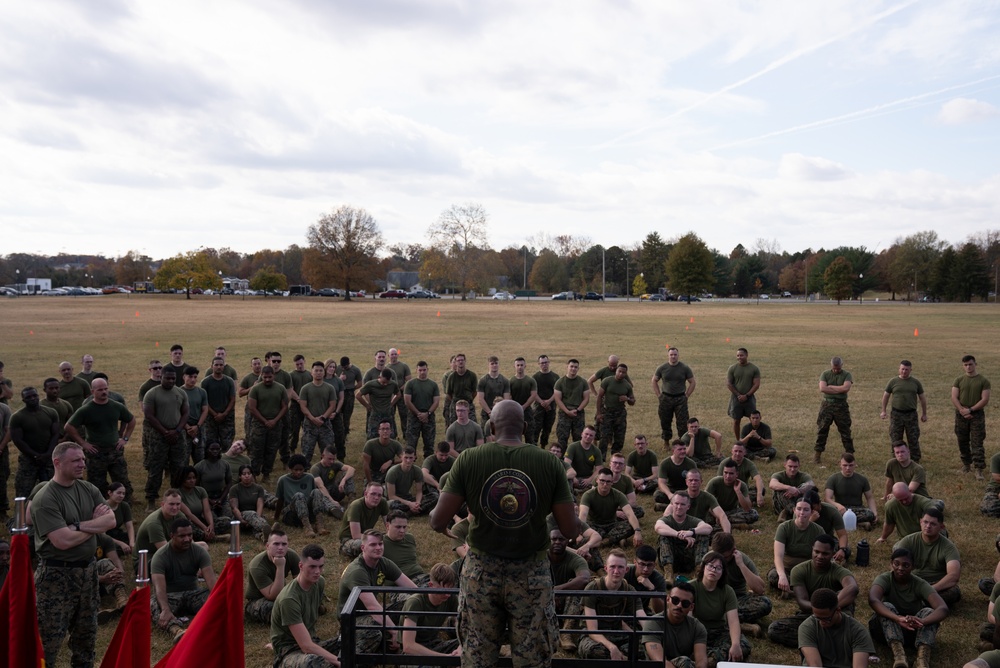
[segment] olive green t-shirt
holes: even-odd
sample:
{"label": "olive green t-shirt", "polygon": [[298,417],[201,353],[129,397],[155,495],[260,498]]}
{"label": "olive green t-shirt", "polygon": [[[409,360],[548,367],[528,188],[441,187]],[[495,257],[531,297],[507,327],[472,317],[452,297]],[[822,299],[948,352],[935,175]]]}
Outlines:
{"label": "olive green t-shirt", "polygon": [[81,544],[68,549],[57,549],[49,539],[49,534],[74,522],[82,522],[91,520],[96,507],[105,503],[96,486],[83,480],[75,480],[71,485],[65,486],[52,481],[45,485],[34,497],[31,503],[31,513],[36,553],[40,558],[67,561],[85,561],[93,558],[97,548],[97,537],[92,534]]}
{"label": "olive green t-shirt", "polygon": [[443,463],[437,459],[436,455],[430,455],[423,460],[421,467],[437,481],[440,482],[442,476],[450,471],[456,458],[449,455]]}
{"label": "olive green t-shirt", "polygon": [[[738,498],[733,488],[726,485],[724,480],[721,476],[717,476],[711,479],[705,489],[705,492],[712,494],[716,499],[720,507],[727,512],[743,508],[739,504]],[[740,481],[739,485],[744,498],[750,498],[749,493],[749,488],[745,482]]]}
{"label": "olive green t-shirt", "polygon": [[865,505],[864,495],[872,491],[871,485],[866,477],[855,472],[851,477],[845,477],[842,473],[838,472],[830,476],[826,482],[825,489],[833,491],[835,500],[846,507],[857,507]]}
{"label": "olive green t-shirt", "polygon": [[537,390],[537,382],[530,376],[526,376],[522,378],[515,377],[510,378],[510,389],[511,399],[517,402],[523,406],[531,396],[533,392]]}
{"label": "olive green t-shirt", "polygon": [[409,470],[404,470],[402,464],[396,464],[389,468],[385,479],[387,484],[393,484],[396,496],[409,500],[413,500],[415,494],[414,485],[421,486],[424,479],[422,469],[415,465],[411,466]]}
{"label": "olive green t-shirt", "polygon": [[141,523],[136,535],[136,542],[135,553],[137,554],[142,550],[147,550],[150,556],[157,551],[156,543],[168,541],[170,534],[170,523],[174,520],[169,520],[163,516],[162,509],[158,508],[147,516]]}
{"label": "olive green t-shirt", "polygon": [[686,615],[681,623],[676,625],[671,623],[664,617],[664,613],[658,613],[640,621],[643,633],[641,643],[654,643],[661,644],[663,648],[663,656],[671,658],[684,656],[690,658],[695,657],[694,645],[707,645],[707,631],[703,624],[694,616]]}
{"label": "olive green t-shirt", "polygon": [[86,427],[87,441],[96,446],[104,452],[110,452],[116,448],[119,437],[119,426],[122,422],[126,424],[134,420],[133,416],[124,405],[110,400],[103,404],[98,404],[92,401],[87,403],[74,413],[68,421],[75,427]]}
{"label": "olive green t-shirt", "polygon": [[827,588],[837,592],[843,589],[842,582],[844,578],[854,576],[849,570],[832,561],[827,571],[823,572],[817,570],[810,559],[793,567],[789,575],[789,584],[793,587],[803,585],[810,594],[821,588]]}
{"label": "olive green t-shirt", "polygon": [[40,405],[55,410],[59,418],[60,428],[67,423],[74,412],[72,406],[66,401],[58,397],[54,402],[44,398],[39,401]]}
{"label": "olive green t-shirt", "polygon": [[312,375],[310,371],[306,370],[298,371],[300,370],[294,370],[289,373],[293,390],[297,393],[306,385],[312,383]]}
{"label": "olive green t-shirt", "polygon": [[913,574],[925,580],[930,584],[936,583],[947,574],[947,563],[951,561],[960,561],[961,557],[958,549],[949,539],[940,535],[937,540],[930,544],[925,543],[921,533],[917,532],[904,537],[893,546],[894,550],[904,546],[913,553]]}
{"label": "olive green t-shirt", "polygon": [[509,559],[543,558],[550,542],[545,519],[556,504],[573,504],[573,498],[563,467],[551,454],[529,444],[507,445],[491,442],[464,452],[459,456],[448,475],[443,492],[463,497],[473,518],[468,541],[471,549],[497,557]]}
{"label": "olive green t-shirt", "polygon": [[822,501],[819,512],[819,516],[813,521],[817,524],[828,534],[835,537],[837,532],[845,529],[845,524],[842,516],[837,508],[831,504]]}
{"label": "olive green t-shirt", "polygon": [[634,481],[628,475],[622,474],[618,479],[612,483],[612,488],[622,493],[627,497],[631,494],[635,494],[635,488]]}
{"label": "olive green t-shirt", "polygon": [[697,463],[692,459],[686,456],[680,465],[674,463],[670,457],[666,457],[660,462],[658,470],[658,478],[667,480],[668,487],[672,493],[678,491],[686,489],[685,476],[687,471],[693,470],[697,469]]}
{"label": "olive green t-shirt", "polygon": [[285,474],[280,477],[276,486],[275,495],[287,505],[292,503],[296,494],[302,493],[307,499],[312,491],[316,489],[315,479],[312,475],[304,474],[298,479],[293,478],[291,474]]}
{"label": "olive green t-shirt", "polygon": [[208,551],[193,542],[188,549],[179,551],[172,548],[169,542],[156,552],[150,563],[150,574],[164,575],[166,580],[166,589],[168,593],[191,591],[198,588],[198,574],[201,569],[211,566],[211,561]]}
{"label": "olive green t-shirt", "polygon": [[[251,560],[248,570],[248,577],[245,588],[245,600],[250,601],[258,600],[264,597],[261,591],[274,583],[277,570],[275,565],[268,557],[266,551],[262,551]],[[289,549],[286,554],[286,559],[283,570],[286,588],[292,579],[298,576],[300,569],[300,556],[293,550]]]}
{"label": "olive green t-shirt", "polygon": [[410,396],[411,402],[419,412],[427,412],[430,408],[435,398],[440,396],[440,391],[436,382],[429,379],[422,380],[418,378],[414,378],[406,383],[403,390],[404,395]]}
{"label": "olive green t-shirt", "polygon": [[787,570],[806,559],[811,559],[812,548],[817,538],[826,533],[822,527],[817,524],[810,522],[804,530],[799,530],[791,519],[780,524],[777,528],[774,541],[785,545],[785,552],[784,565]]}
{"label": "olive green t-shirt", "polygon": [[629,453],[626,463],[632,472],[634,477],[648,478],[652,476],[658,465],[659,461],[657,455],[648,448],[644,455],[640,455],[636,450]]}
{"label": "olive green t-shirt", "polygon": [[236,386],[234,380],[227,375],[223,375],[221,379],[215,379],[213,375],[208,375],[201,382],[200,386],[206,393],[208,403],[211,409],[217,413],[221,413],[228,407],[229,403],[236,395]]}
{"label": "olive green t-shirt", "polygon": [[702,490],[697,496],[691,498],[691,503],[688,514],[708,522],[713,517],[712,511],[719,507],[719,503],[715,496],[706,491]]}
{"label": "olive green t-shirt", "polygon": [[580,506],[589,508],[588,521],[593,524],[605,525],[617,521],[616,512],[629,504],[625,495],[613,488],[607,496],[601,496],[597,489],[591,488],[584,493],[580,501]]}
{"label": "olive green t-shirt", "polygon": [[91,390],[90,383],[80,377],[75,377],[69,381],[59,380],[59,397],[64,400],[70,403],[74,410],[78,410],[82,406],[85,399],[91,395]]}
{"label": "olive green t-shirt", "polygon": [[343,469],[344,464],[335,460],[331,466],[325,466],[320,463],[314,464],[308,473],[315,478],[320,478],[328,492],[332,492],[339,483],[337,479],[338,475]]}
{"label": "olive green t-shirt", "polygon": [[352,538],[350,526],[351,522],[359,523],[361,532],[374,528],[379,520],[389,513],[389,504],[383,497],[375,508],[370,508],[365,504],[365,500],[362,496],[350,503],[344,515],[339,539],[343,541]]}
{"label": "olive green t-shirt", "polygon": [[363,448],[363,455],[370,456],[370,466],[373,473],[377,473],[386,462],[392,461],[397,457],[401,457],[403,449],[399,442],[391,438],[387,444],[382,445],[377,437],[367,441]]}
{"label": "olive green t-shirt", "polygon": [[916,411],[918,403],[918,396],[924,394],[924,389],[921,382],[912,376],[906,379],[902,379],[897,376],[889,381],[884,391],[892,396],[890,405],[892,409],[904,411]]}
{"label": "olive green t-shirt", "polygon": [[562,403],[569,409],[577,408],[583,401],[585,391],[590,391],[586,379],[578,375],[572,379],[567,376],[562,377],[555,383],[554,390],[562,392]]}
{"label": "olive green t-shirt", "polygon": [[232,473],[228,464],[220,459],[214,462],[206,458],[197,463],[195,467],[200,485],[202,486],[211,498],[216,498],[220,497],[226,486],[232,483],[233,479]]}
{"label": "olive green t-shirt", "polygon": [[303,624],[311,637],[316,637],[316,624],[318,619],[320,606],[324,603],[325,580],[321,579],[307,591],[302,589],[296,578],[287,584],[275,600],[271,618],[270,639],[276,656],[280,656],[299,647],[290,629],[294,625]]}
{"label": "olive green t-shirt", "polygon": [[330,407],[331,401],[335,409],[338,398],[335,388],[330,384],[324,382],[317,385],[311,382],[298,389],[299,399],[305,402],[310,415],[314,417],[319,417],[325,414]]}
{"label": "olive green t-shirt", "polygon": [[713,631],[727,627],[726,612],[737,609],[737,601],[735,591],[728,585],[719,583],[713,591],[708,591],[700,580],[692,583],[695,589],[695,602],[693,616],[705,625],[706,630]]}
{"label": "olive green t-shirt", "polygon": [[465,450],[476,446],[477,441],[484,439],[483,430],[476,421],[471,420],[464,425],[456,421],[449,426],[446,432],[445,440],[454,445],[455,450],[460,453]]}
{"label": "olive green t-shirt", "polygon": [[[641,599],[632,597],[609,595],[600,597],[586,594],[582,598],[582,602],[585,607],[595,610],[596,614],[600,616],[598,620],[598,629],[613,638],[622,634],[622,621],[631,619],[636,608],[641,606]],[[605,579],[603,577],[591,581],[585,586],[585,591],[611,592],[606,587]],[[624,580],[616,591],[622,593],[633,592],[636,590]]]}
{"label": "olive green t-shirt", "polygon": [[672,514],[668,514],[657,519],[657,523],[662,523],[672,528],[676,531],[683,531],[694,530],[703,521],[698,518],[690,514],[686,515],[683,522],[676,521]]}
{"label": "olive green t-shirt", "polygon": [[568,582],[575,578],[577,573],[585,569],[589,575],[589,568],[585,559],[574,552],[567,550],[562,561],[557,563],[550,560],[550,569],[554,586],[559,586]]}
{"label": "olive green t-shirt", "polygon": [[276,381],[269,387],[262,382],[253,386],[249,393],[248,398],[256,401],[256,407],[258,412],[267,420],[274,419],[288,400],[286,388]]}
{"label": "olive green t-shirt", "polygon": [[[840,386],[849,381],[853,384],[853,378],[851,373],[843,369],[839,373],[835,373],[832,369],[827,369],[820,375],[820,381],[824,382],[829,386]],[[848,399],[848,394],[824,394],[822,396],[823,400],[828,403],[846,403]]]}
{"label": "olive green t-shirt", "polygon": [[[694,456],[701,458],[711,457],[713,453],[710,443],[711,434],[711,430],[701,426],[694,437]],[[679,439],[686,445],[690,444],[692,437],[689,431]]]}
{"label": "olive green t-shirt", "polygon": [[[735,591],[737,597],[741,597],[747,594],[748,590],[746,578],[740,568],[734,562],[727,565],[726,571],[727,577],[727,582]],[[753,560],[742,551],[740,555],[745,566],[754,574],[759,576],[759,572]]]}
{"label": "olive green t-shirt", "polygon": [[470,370],[466,370],[464,374],[460,375],[454,372],[447,376],[445,388],[445,394],[451,396],[454,403],[460,400],[467,400],[472,406],[477,395],[478,381],[478,376]]}
{"label": "olive green t-shirt", "polygon": [[722,476],[726,466],[735,465],[737,469],[737,477],[748,485],[753,481],[756,476],[760,475],[758,469],[753,461],[746,456],[738,465],[732,457],[726,457],[720,464],[717,470],[717,475]]}
{"label": "olive green t-shirt", "polygon": [[181,388],[174,386],[170,390],[164,389],[162,385],[157,385],[146,392],[143,401],[143,407],[152,407],[152,413],[165,429],[176,429],[180,424],[181,416],[188,404],[188,396]]}
{"label": "olive green t-shirt", "polygon": [[840,626],[822,628],[817,619],[810,615],[798,628],[798,641],[799,647],[817,648],[825,668],[853,668],[853,653],[875,654],[875,648],[866,626],[852,617],[842,614]]}
{"label": "olive green t-shirt", "polygon": [[180,488],[181,498],[182,502],[187,506],[191,513],[203,521],[205,521],[203,503],[208,497],[207,492],[201,486],[196,486],[191,489]]}
{"label": "olive green t-shirt", "polygon": [[788,485],[797,488],[804,484],[813,480],[811,475],[800,470],[797,473],[794,477],[789,477],[783,469],[772,474],[770,478],[784,485]]}
{"label": "olive green t-shirt", "polygon": [[654,377],[659,379],[660,388],[662,394],[680,395],[686,393],[686,382],[693,377],[693,373],[688,365],[682,362],[672,365],[668,362],[658,367],[655,372]]}
{"label": "olive green t-shirt", "polygon": [[580,441],[572,442],[567,448],[564,459],[569,460],[570,464],[580,478],[588,478],[603,465],[604,460],[601,451],[596,442],[591,445],[589,449],[585,449]]}
{"label": "olive green t-shirt", "polygon": [[162,383],[160,381],[152,379],[147,379],[140,387],[138,394],[139,400],[141,403],[144,399],[145,395],[148,391],[154,387],[158,386]]}
{"label": "olive green t-shirt", "polygon": [[261,485],[254,483],[249,486],[244,486],[241,482],[230,487],[229,498],[237,500],[237,507],[240,512],[257,511],[257,500],[265,498],[265,491]]}
{"label": "olive green t-shirt", "polygon": [[542,400],[548,400],[553,396],[555,385],[559,379],[558,374],[552,371],[545,373],[538,371],[531,376],[535,380],[536,384],[538,398]]}
{"label": "olive green t-shirt", "polygon": [[197,386],[193,388],[182,387],[181,389],[187,394],[189,408],[188,425],[196,425],[199,421],[204,408],[208,405],[207,392],[203,389]]}
{"label": "olive green t-shirt", "polygon": [[455,637],[455,627],[446,623],[447,618],[443,614],[457,615],[458,597],[453,595],[438,605],[432,605],[426,593],[412,594],[405,602],[403,606],[403,618],[412,620],[419,627],[424,627],[424,630],[416,630],[415,640],[419,644],[427,646],[445,635],[449,640]]}
{"label": "olive green t-shirt", "polygon": [[959,388],[958,398],[961,405],[967,408],[971,407],[977,403],[982,399],[982,392],[991,389],[991,384],[989,380],[980,374],[972,377],[963,374],[954,381],[953,388]]}
{"label": "olive green t-shirt", "polygon": [[[403,575],[398,566],[385,557],[379,559],[374,566],[369,567],[364,560],[364,556],[360,555],[347,566],[343,572],[340,583],[337,611],[339,617],[350,594],[354,587],[393,586],[398,579]],[[360,610],[366,609],[360,600],[355,609]]]}
{"label": "olive green t-shirt", "polygon": [[906,536],[920,531],[920,518],[926,508],[934,505],[934,501],[930,498],[914,494],[912,503],[907,507],[894,498],[888,501],[885,508],[885,522],[893,524],[900,536]]}
{"label": "olive green t-shirt", "polygon": [[915,615],[923,608],[927,606],[934,591],[933,587],[919,576],[911,576],[909,583],[904,584],[896,582],[891,571],[882,573],[875,578],[873,584],[881,587],[883,591],[883,601],[892,603],[900,615]]}
{"label": "olive green t-shirt", "polygon": [[244,465],[251,465],[250,457],[244,454],[234,455],[222,454],[221,459],[231,468],[231,476],[233,480],[237,480],[239,477],[239,469]]}
{"label": "olive green t-shirt", "polygon": [[373,412],[381,414],[387,414],[391,413],[392,407],[392,399],[399,393],[398,387],[394,381],[390,381],[384,386],[377,380],[373,380],[364,384],[358,392],[359,396],[367,396],[372,408]]}
{"label": "olive green t-shirt", "polygon": [[605,410],[618,410],[623,409],[628,405],[619,400],[621,396],[630,397],[633,395],[632,385],[623,379],[619,381],[613,375],[601,381],[601,387],[604,392],[603,402]]}
{"label": "olive green t-shirt", "polygon": [[417,557],[417,547],[416,540],[412,534],[406,533],[401,541],[393,541],[386,536],[383,541],[385,558],[396,564],[402,572],[412,579],[424,574]]}
{"label": "olive green t-shirt", "polygon": [[[890,459],[886,465],[885,476],[894,482],[903,482],[908,485],[915,480],[921,484],[914,493],[930,498],[930,495],[926,485],[926,471],[921,465],[913,461],[906,468],[902,467],[896,459]],[[1000,473],[1000,469],[996,472]]]}
{"label": "olive green t-shirt", "polygon": [[488,374],[484,374],[479,380],[477,386],[477,392],[482,392],[484,395],[484,400],[487,406],[492,406],[496,398],[510,393],[510,384],[507,378],[499,373],[495,378]]}
{"label": "olive green t-shirt", "polygon": [[32,411],[24,407],[11,416],[9,426],[11,430],[20,428],[23,439],[35,452],[46,452],[53,437],[52,427],[55,423],[59,431],[58,414],[52,409],[39,405],[38,411]]}
{"label": "olive green t-shirt", "polygon": [[746,365],[735,364],[730,367],[727,373],[727,381],[733,385],[739,394],[747,394],[753,385],[753,380],[761,376],[759,369],[756,365],[748,362]]}

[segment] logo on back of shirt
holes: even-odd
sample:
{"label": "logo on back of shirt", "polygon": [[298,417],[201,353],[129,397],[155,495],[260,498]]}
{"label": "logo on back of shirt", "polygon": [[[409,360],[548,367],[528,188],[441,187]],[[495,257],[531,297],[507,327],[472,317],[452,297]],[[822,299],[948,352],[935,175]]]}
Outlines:
{"label": "logo on back of shirt", "polygon": [[524,472],[514,469],[501,469],[488,478],[482,489],[480,502],[484,512],[489,519],[500,527],[514,529],[525,526],[537,508],[538,502],[537,492],[532,481]]}

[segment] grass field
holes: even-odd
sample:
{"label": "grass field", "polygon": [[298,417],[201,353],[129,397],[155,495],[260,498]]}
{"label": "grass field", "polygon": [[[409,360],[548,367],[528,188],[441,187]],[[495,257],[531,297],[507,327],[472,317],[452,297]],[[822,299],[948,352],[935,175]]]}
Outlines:
{"label": "grass field", "polygon": [[[21,298],[0,300],[4,336],[0,354],[15,388],[14,410],[20,407],[19,390],[56,374],[57,364],[67,358],[79,369],[80,355],[90,352],[135,412],[137,387],[147,378],[148,359],[169,360],[169,345],[184,344],[186,361],[206,370],[216,345],[224,345],[241,376],[249,371],[249,359],[270,350],[281,350],[287,370],[297,352],[311,360],[348,355],[363,370],[371,366],[375,349],[397,347],[412,369],[421,358],[429,363],[432,378],[439,380],[452,353],[465,352],[470,369],[483,374],[488,354],[498,354],[504,375],[513,375],[513,359],[520,355],[529,360],[529,374],[539,353],[549,354],[555,371],[563,373],[565,360],[576,356],[586,377],[605,364],[609,353],[619,354],[636,381],[638,402],[629,414],[629,434],[645,432],[662,459],[656,405],[648,379],[666,356],[666,347],[675,344],[696,375],[697,389],[691,400],[691,414],[732,442],[724,377],[738,346],[746,347],[763,374],[757,405],[772,428],[779,453],[794,448],[805,454],[802,466],[821,484],[835,469],[840,446],[835,432],[828,443],[827,468],[816,470],[810,462],[819,399],[817,380],[833,355],[842,355],[855,380],[850,396],[859,468],[878,494],[884,485],[883,468],[889,456],[888,425],[877,417],[882,391],[904,357],[913,361],[913,375],[925,384],[931,418],[922,427],[922,450],[932,495],[947,499],[947,525],[962,554],[964,599],[943,626],[935,656],[936,666],[958,666],[976,655],[977,626],[985,617],[987,599],[976,589],[977,578],[991,574],[998,559],[992,544],[1000,523],[978,513],[984,484],[958,472],[960,465],[954,434],[949,388],[962,370],[959,358],[968,352],[977,356],[980,373],[999,381],[996,336],[1000,313],[994,305],[911,304],[867,301],[862,305],[771,301],[759,303],[573,303],[544,301],[383,303],[371,300],[349,303],[321,299],[201,298],[186,301],[179,294],[83,298]],[[755,560],[762,573],[769,567],[776,517],[768,510],[760,520],[761,535],[737,534],[738,546]],[[870,567],[853,569],[861,587],[857,617],[868,622],[867,588],[878,573],[888,569],[889,547],[873,545]],[[447,543],[420,518],[410,522],[428,568],[436,561],[451,561]],[[247,666],[270,666],[266,628],[247,626]],[[755,639],[752,659],[798,666],[797,652]],[[327,540],[327,591],[336,597],[338,574],[345,564],[331,535]],[[363,409],[348,444],[348,463],[359,467],[363,428]],[[137,437],[129,457],[133,481],[144,482]],[[987,456],[994,454],[998,426],[991,408],[987,418]],[[333,615],[322,617],[318,631],[323,638],[338,632]],[[153,633],[154,662],[169,648],[165,634]],[[777,600],[770,620],[793,613],[793,603]],[[222,570],[226,546],[218,543],[211,549],[217,572]],[[643,535],[652,541],[652,501],[649,497]],[[245,563],[261,548],[252,538],[244,541]],[[110,627],[100,630],[98,657],[114,632]],[[299,530],[290,531],[294,549],[306,544]],[[760,468],[765,478],[782,464],[777,460]],[[852,536],[852,545],[865,536],[873,543],[879,532]],[[69,665],[65,650],[58,665]],[[143,501],[135,509],[141,520]]]}

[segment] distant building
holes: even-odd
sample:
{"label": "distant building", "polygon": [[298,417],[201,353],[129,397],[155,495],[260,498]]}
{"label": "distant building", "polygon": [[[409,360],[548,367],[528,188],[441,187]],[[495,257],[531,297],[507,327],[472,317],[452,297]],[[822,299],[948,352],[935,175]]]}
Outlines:
{"label": "distant building", "polygon": [[223,277],[222,280],[224,290],[249,290],[249,279],[246,279],[234,277]]}

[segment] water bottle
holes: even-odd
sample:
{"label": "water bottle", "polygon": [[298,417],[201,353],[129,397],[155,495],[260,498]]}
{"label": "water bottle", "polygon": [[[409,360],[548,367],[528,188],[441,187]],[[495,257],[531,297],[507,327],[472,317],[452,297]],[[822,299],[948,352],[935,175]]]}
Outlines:
{"label": "water bottle", "polygon": [[845,528],[848,532],[857,530],[857,519],[855,514],[852,510],[848,508],[843,517]]}
{"label": "water bottle", "polygon": [[860,567],[865,567],[869,565],[870,551],[870,547],[867,539],[862,539],[857,545],[855,560],[855,564]]}

